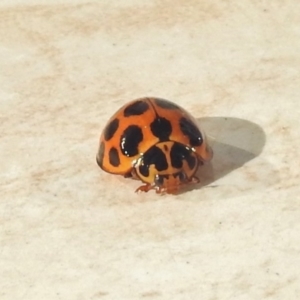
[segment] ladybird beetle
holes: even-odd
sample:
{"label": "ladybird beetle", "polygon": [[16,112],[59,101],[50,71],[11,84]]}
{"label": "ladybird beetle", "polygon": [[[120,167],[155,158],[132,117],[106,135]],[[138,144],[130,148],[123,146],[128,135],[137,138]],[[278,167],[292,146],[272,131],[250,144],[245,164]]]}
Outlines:
{"label": "ladybird beetle", "polygon": [[199,128],[194,118],[186,111],[176,104],[167,100],[156,98],[142,98],[130,102],[119,109],[111,118],[101,134],[99,149],[97,155],[97,162],[101,169],[109,173],[122,175],[125,177],[130,177],[141,180],[144,184],[135,191],[147,192],[152,189],[155,189],[157,193],[174,193],[182,186],[191,183],[196,183],[200,181],[195,175],[199,166],[204,162],[211,160],[213,153],[210,147],[207,143],[205,135]]}

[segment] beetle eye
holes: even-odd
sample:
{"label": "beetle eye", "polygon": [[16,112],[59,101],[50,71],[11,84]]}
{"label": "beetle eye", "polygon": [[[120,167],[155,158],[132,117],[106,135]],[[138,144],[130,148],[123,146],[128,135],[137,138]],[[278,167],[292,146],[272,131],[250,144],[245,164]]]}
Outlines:
{"label": "beetle eye", "polygon": [[155,177],[155,185],[160,186],[164,185],[163,184],[164,179],[163,176],[157,174]]}
{"label": "beetle eye", "polygon": [[181,182],[183,182],[187,180],[187,177],[185,173],[184,172],[180,172],[179,174],[179,178]]}

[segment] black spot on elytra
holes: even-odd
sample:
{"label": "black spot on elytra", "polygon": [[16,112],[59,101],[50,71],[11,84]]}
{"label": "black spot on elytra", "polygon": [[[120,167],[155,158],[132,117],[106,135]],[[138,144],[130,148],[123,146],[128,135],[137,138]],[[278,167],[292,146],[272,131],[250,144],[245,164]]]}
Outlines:
{"label": "black spot on elytra", "polygon": [[183,162],[183,160],[186,160],[190,169],[192,169],[196,166],[196,162],[197,164],[195,157],[191,154],[194,153],[190,150],[186,148],[187,147],[179,143],[174,143],[171,149],[170,154],[171,161],[172,165],[172,167],[177,168],[182,168]]}
{"label": "black spot on elytra", "polygon": [[188,119],[184,117],[183,116],[180,120],[180,127],[183,134],[189,138],[190,142],[190,144],[192,147],[201,145],[203,141],[203,138],[198,128],[193,122]]}
{"label": "black spot on elytra", "polygon": [[118,152],[116,148],[112,147],[109,152],[109,161],[112,166],[117,167],[120,165],[120,160]]}
{"label": "black spot on elytra", "polygon": [[168,140],[170,135],[172,131],[172,127],[170,121],[162,117],[156,117],[152,123],[150,125],[151,130],[154,136],[158,137],[160,141],[164,141]]}
{"label": "black spot on elytra", "polygon": [[138,147],[140,142],[143,140],[143,135],[142,131],[140,127],[136,125],[129,125],[124,131],[121,137],[120,142],[120,148],[122,153],[128,157],[130,157],[134,156],[139,153]]}
{"label": "black spot on elytra", "polygon": [[104,133],[104,139],[107,141],[109,141],[113,136],[117,130],[119,126],[119,120],[117,119],[115,119],[111,121],[106,127]]}
{"label": "black spot on elytra", "polygon": [[105,142],[101,142],[100,145],[96,159],[97,160],[97,164],[102,168],[103,164],[103,160],[105,148],[104,143]]}
{"label": "black spot on elytra", "polygon": [[163,151],[159,148],[155,146],[154,146],[144,153],[143,158],[143,163],[139,166],[139,170],[142,175],[146,177],[149,176],[149,166],[154,165],[156,170],[159,171],[167,170],[168,166],[167,160]]}
{"label": "black spot on elytra", "polygon": [[155,104],[160,107],[165,109],[169,109],[173,110],[175,109],[179,109],[181,108],[174,103],[170,101],[162,99],[156,99],[158,98],[154,99]]}
{"label": "black spot on elytra", "polygon": [[125,108],[124,112],[124,116],[127,117],[138,115],[140,115],[147,111],[149,107],[148,103],[140,100],[138,100]]}

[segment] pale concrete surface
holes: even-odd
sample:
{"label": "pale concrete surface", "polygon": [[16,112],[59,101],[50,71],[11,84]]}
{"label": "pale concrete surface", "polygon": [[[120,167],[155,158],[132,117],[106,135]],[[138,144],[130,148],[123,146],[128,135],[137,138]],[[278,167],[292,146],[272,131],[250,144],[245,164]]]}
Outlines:
{"label": "pale concrete surface", "polygon": [[[300,195],[299,181],[300,109],[300,2],[296,0],[252,1],[187,0],[177,1],[64,1],[7,1],[0,3],[0,130],[1,134],[0,155],[1,177],[0,226],[0,298],[4,300],[34,299],[195,299],[208,300],[299,299],[300,291]],[[138,182],[109,175],[101,171],[95,163],[99,135],[108,118],[125,102],[144,96],[156,96],[172,100],[185,107],[199,120],[212,140],[215,156],[212,163],[201,170],[202,186],[176,196],[159,196],[154,193],[134,194]]]}

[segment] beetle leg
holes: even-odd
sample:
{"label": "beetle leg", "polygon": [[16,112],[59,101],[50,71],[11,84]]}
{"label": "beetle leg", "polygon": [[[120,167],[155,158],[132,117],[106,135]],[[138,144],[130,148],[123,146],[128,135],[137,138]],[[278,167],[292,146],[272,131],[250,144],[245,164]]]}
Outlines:
{"label": "beetle leg", "polygon": [[154,186],[150,184],[144,184],[146,185],[141,185],[141,186],[137,188],[135,192],[147,192],[152,189],[154,188]]}

